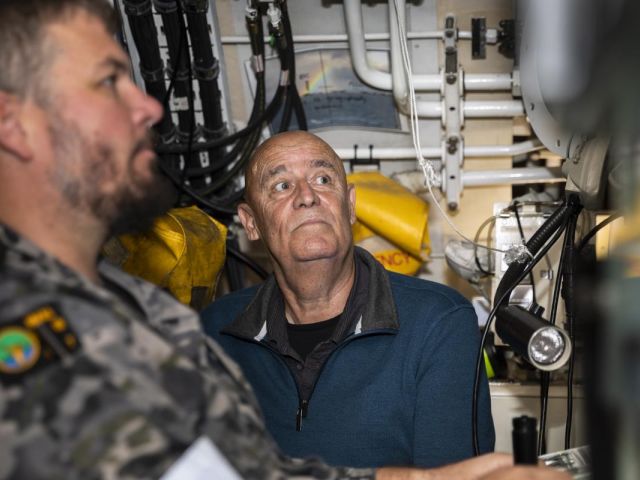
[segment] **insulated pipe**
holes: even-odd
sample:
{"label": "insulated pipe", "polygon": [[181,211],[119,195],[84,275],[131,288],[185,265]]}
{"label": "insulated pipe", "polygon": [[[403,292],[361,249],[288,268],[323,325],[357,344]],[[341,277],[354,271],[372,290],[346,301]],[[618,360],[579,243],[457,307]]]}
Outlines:
{"label": "insulated pipe", "polygon": [[524,108],[522,102],[519,100],[505,100],[503,101],[462,101],[464,117],[469,118],[511,118],[524,115]]}
{"label": "insulated pipe", "polygon": [[[364,34],[360,0],[344,0],[345,21],[348,35],[325,35],[293,37],[295,42],[306,40],[310,42],[333,41],[348,41],[353,68],[358,77],[366,84],[374,88],[391,91],[392,87],[392,79],[390,73],[380,71],[370,66],[367,60],[365,38],[385,40],[390,38],[388,34]],[[512,79],[510,74],[469,74],[464,76],[463,84],[466,91],[488,91],[511,90]],[[413,75],[413,81],[416,91],[442,92],[443,80],[442,74],[423,74],[421,75]],[[407,38],[443,38],[444,33],[440,31],[435,32],[417,33],[409,33]],[[458,31],[458,38],[462,39],[471,38],[471,32]],[[389,9],[394,10],[393,6],[390,2]],[[224,37],[228,39],[234,39],[237,37]]]}
{"label": "insulated pipe", "polygon": [[[294,43],[331,43],[348,42],[348,34],[309,34],[307,35],[294,35],[293,38]],[[442,39],[444,34],[440,29],[440,31],[408,32],[406,37],[410,40],[435,39]],[[235,36],[221,36],[221,44],[249,44],[250,40],[248,36],[237,35]],[[363,35],[366,41],[388,41],[391,36],[387,33],[368,33]],[[458,36],[462,39],[472,39],[472,34],[468,31],[459,31]],[[270,43],[270,37],[264,37],[264,43]]]}
{"label": "insulated pipe", "polygon": [[[348,34],[349,48],[354,71],[363,82],[371,87],[389,91],[392,89],[392,81],[391,74],[377,70],[369,65],[367,58],[361,10],[361,5],[360,0],[344,0],[345,21]],[[417,91],[440,91],[442,82],[440,75],[433,74],[431,75],[415,75],[412,80]],[[394,9],[390,4],[390,10]]]}
{"label": "insulated pipe", "polygon": [[[524,115],[524,108],[522,104],[519,100],[485,101],[465,101],[461,100],[463,118],[512,118],[516,116]],[[440,118],[444,120],[443,109],[442,103],[437,101],[425,101],[421,102],[417,102],[417,113],[419,117],[426,118]]]}
{"label": "insulated pipe", "polygon": [[399,21],[402,26],[402,30],[406,32],[405,11],[405,0],[388,1],[391,56],[391,66],[392,88],[394,100],[399,111],[406,114],[410,113],[407,77],[405,71],[400,42],[401,36],[401,32],[398,26]]}
{"label": "insulated pipe", "polygon": [[[367,159],[370,157],[381,160],[410,159],[416,159],[416,153],[414,147],[396,147],[382,148],[374,147],[371,151],[367,148],[336,148],[335,151],[338,156],[345,161],[357,159]],[[531,140],[509,145],[479,146],[469,146],[465,145],[463,151],[465,158],[470,157],[508,157],[525,154],[531,152],[543,149],[545,147],[537,140]],[[422,153],[425,158],[436,159],[440,159],[443,153],[441,147],[421,147]]]}
{"label": "insulated pipe", "polygon": [[[562,183],[566,181],[559,168],[530,167],[532,168],[525,168],[494,170],[468,171],[462,171],[461,176],[462,184],[465,188],[492,185],[511,185],[541,183],[547,184],[554,183]],[[419,194],[427,191],[424,181],[424,173],[420,170],[397,173],[392,176],[393,179],[413,192]],[[437,183],[436,187],[441,187],[441,183]],[[447,172],[443,172],[443,177]]]}
{"label": "insulated pipe", "polygon": [[526,168],[519,168],[499,170],[494,170],[466,171],[462,172],[462,183],[463,187],[467,187],[491,185],[512,185],[542,183],[561,183],[566,182],[566,178],[562,176],[561,168],[529,167]]}

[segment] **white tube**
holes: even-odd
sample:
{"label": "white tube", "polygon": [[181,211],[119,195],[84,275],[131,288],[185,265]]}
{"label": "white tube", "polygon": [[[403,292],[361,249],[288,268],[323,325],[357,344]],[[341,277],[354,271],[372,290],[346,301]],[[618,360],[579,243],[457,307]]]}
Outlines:
{"label": "white tube", "polygon": [[[516,100],[512,101],[504,100],[506,101],[461,101],[464,118],[510,118],[524,114],[522,103]],[[417,112],[419,117],[426,118],[443,118],[443,106],[441,102],[433,101],[424,101],[422,102],[417,102]]]}
{"label": "white tube", "polygon": [[[305,34],[293,36],[294,43],[339,43],[348,41],[348,34]],[[426,31],[424,32],[408,32],[406,37],[410,40],[435,39],[443,39],[443,31]],[[221,36],[221,43],[231,45],[246,44],[250,44],[250,37],[243,35],[237,35],[233,36]],[[390,37],[389,33],[366,33],[364,37],[366,41],[388,41]],[[472,38],[470,32],[459,32],[460,38],[467,38],[462,35],[468,34],[468,38]],[[264,43],[269,43],[271,37],[265,36]]]}
{"label": "white tube", "polygon": [[[366,84],[372,87],[390,91],[392,88],[392,81],[391,74],[386,72],[382,72],[370,66],[367,59],[360,0],[344,0],[345,22],[348,34],[349,47],[353,68],[358,77]],[[440,91],[442,84],[442,77],[438,74],[427,74],[423,75],[413,75],[413,81],[416,91]],[[390,4],[389,8],[393,10],[394,6]]]}
{"label": "white tube", "polygon": [[543,149],[544,147],[540,141],[536,139],[537,140],[529,140],[509,145],[479,146],[465,146],[464,151],[465,157],[489,157],[512,156],[521,155]]}
{"label": "white tube", "polygon": [[[537,140],[531,140],[509,145],[477,146],[469,146],[465,145],[463,151],[465,157],[509,157],[539,150],[545,147]],[[382,148],[374,147],[371,153],[363,144],[357,150],[357,159],[364,159],[369,158],[370,154],[376,159],[384,160],[405,159],[416,159],[416,153],[413,147],[384,147]],[[438,159],[442,158],[442,147],[422,147],[423,157],[431,159]],[[346,161],[354,159],[354,148],[338,148],[334,150],[341,159]]]}
{"label": "white tube", "polygon": [[472,171],[464,171],[462,174],[462,183],[464,187],[482,186],[489,185],[502,185],[506,184],[511,185],[520,184],[543,183],[556,183],[565,182],[566,178],[562,176],[561,168],[528,167],[526,168],[519,168],[500,170]]}
{"label": "white tube", "polygon": [[[395,103],[399,111],[405,114],[410,114],[409,97],[409,90],[401,50],[401,33],[397,23],[400,23],[405,31],[405,0],[394,0],[388,1],[388,11],[390,33],[391,61],[392,90]],[[395,7],[397,5],[397,13]]]}
{"label": "white tube", "polygon": [[364,30],[362,20],[360,0],[344,0],[345,23],[348,35],[350,54],[353,67],[356,74],[364,83],[374,88],[385,90],[391,90],[392,86],[391,75],[371,68],[367,60],[365,43],[364,38]]}
{"label": "white tube", "polygon": [[[506,185],[540,183],[562,183],[566,181],[566,178],[562,176],[560,168],[531,167],[533,168],[523,168],[503,170],[463,171],[461,174],[463,187],[471,187],[495,185]],[[424,181],[424,176],[421,170],[407,172],[400,172],[392,175],[391,178],[415,193],[419,194],[427,191]],[[442,187],[439,183],[436,187]]]}
{"label": "white tube", "polygon": [[464,74],[463,82],[465,90],[470,91],[488,91],[511,90],[512,86],[512,76],[510,73],[490,74]]}
{"label": "white tube", "polygon": [[463,101],[463,110],[465,118],[509,118],[524,115],[524,108],[522,102],[519,100],[506,100],[502,101]]}

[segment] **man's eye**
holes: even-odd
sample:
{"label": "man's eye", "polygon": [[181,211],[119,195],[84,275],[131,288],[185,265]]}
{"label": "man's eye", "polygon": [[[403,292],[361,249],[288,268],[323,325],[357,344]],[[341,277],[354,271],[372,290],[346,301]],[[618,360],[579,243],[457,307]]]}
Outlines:
{"label": "man's eye", "polygon": [[101,82],[101,84],[106,87],[111,89],[115,89],[115,88],[118,78],[116,74],[114,74],[104,78]]}
{"label": "man's eye", "polygon": [[325,175],[321,175],[316,178],[316,183],[323,185],[325,184],[329,184],[331,181],[330,177]]}
{"label": "man's eye", "polygon": [[288,182],[277,182],[279,183],[275,184],[274,189],[276,192],[281,192],[289,188],[289,186]]}

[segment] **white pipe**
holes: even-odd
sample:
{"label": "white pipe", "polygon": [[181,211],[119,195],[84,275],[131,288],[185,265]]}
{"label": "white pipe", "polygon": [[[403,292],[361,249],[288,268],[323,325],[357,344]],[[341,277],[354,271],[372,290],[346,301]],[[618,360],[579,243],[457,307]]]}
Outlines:
{"label": "white pipe", "polygon": [[[524,114],[524,109],[522,103],[518,100],[508,101],[510,100],[498,101],[461,101],[462,109],[464,118],[510,118]],[[417,113],[419,117],[426,118],[443,118],[443,106],[442,102],[434,101],[417,102]],[[454,115],[455,111],[450,113]]]}
{"label": "white pipe", "polygon": [[[464,187],[471,187],[495,185],[506,185],[540,183],[562,183],[566,181],[566,178],[562,176],[561,168],[530,167],[532,168],[523,168],[499,170],[464,171],[461,173],[462,181]],[[427,189],[424,182],[424,176],[422,170],[396,173],[390,177],[416,194],[425,193]],[[439,183],[436,187],[442,187]]]}
{"label": "white pipe", "polygon": [[465,146],[464,151],[465,157],[488,157],[511,156],[521,155],[543,149],[544,145],[538,140],[529,140],[509,145],[497,146]]}
{"label": "white pipe", "polygon": [[524,108],[522,102],[519,100],[506,100],[504,101],[466,101],[462,102],[464,115],[467,118],[477,118],[481,117],[490,118],[509,118],[524,115]]}
{"label": "white pipe", "polygon": [[494,74],[488,73],[490,74],[464,74],[463,79],[465,91],[488,91],[511,90],[512,86],[512,75],[509,73],[504,73]]}
{"label": "white pipe", "polygon": [[360,0],[344,0],[345,21],[348,34],[349,46],[352,64],[356,75],[366,84],[374,88],[385,90],[391,90],[392,86],[391,75],[387,73],[382,72],[370,67],[367,59],[360,3]]}
{"label": "white pipe", "polygon": [[[509,157],[539,150],[544,148],[540,141],[536,140],[531,140],[509,145],[479,146],[469,146],[465,145],[463,151],[465,157]],[[417,155],[413,147],[384,147],[382,148],[374,147],[370,153],[369,148],[358,148],[356,152],[355,159],[367,159],[371,155],[373,158],[381,160],[408,159],[415,159]],[[443,153],[441,147],[422,147],[421,149],[424,157],[431,159],[441,159]],[[334,150],[341,159],[346,161],[354,159],[354,148],[338,148]]]}
{"label": "white pipe", "polygon": [[[294,35],[293,38],[294,43],[333,43],[348,42],[348,34],[307,34],[305,35]],[[410,40],[437,39],[442,39],[444,34],[440,29],[440,31],[408,32],[406,37]],[[233,45],[242,44],[249,44],[251,39],[247,36],[238,35],[234,36],[221,36],[221,43]],[[390,37],[389,33],[365,33],[364,37],[366,41],[388,41]],[[458,31],[459,38],[471,39],[471,32]],[[270,41],[270,36],[264,36],[264,43],[268,44]]]}
{"label": "white pipe", "polygon": [[[392,90],[392,78],[390,73],[380,71],[370,66],[367,58],[361,9],[361,4],[360,0],[344,0],[345,21],[348,34],[349,46],[352,63],[355,72],[360,79],[366,84],[372,87],[388,91]],[[442,76],[438,74],[425,74],[423,75],[414,75],[412,79],[414,84],[415,91],[440,91],[442,87]],[[393,5],[389,4],[389,8],[393,11]]]}
{"label": "white pipe", "polygon": [[409,95],[409,91],[405,69],[401,51],[401,33],[397,23],[402,24],[402,29],[406,32],[405,11],[405,0],[395,0],[395,7],[394,0],[388,1],[388,11],[390,35],[392,91],[395,103],[399,111],[406,114],[410,114]]}
{"label": "white pipe", "polygon": [[566,178],[562,176],[561,168],[530,167],[525,168],[519,168],[499,170],[464,171],[462,174],[462,183],[464,187],[510,184],[509,185],[540,183],[558,183],[565,182]]}

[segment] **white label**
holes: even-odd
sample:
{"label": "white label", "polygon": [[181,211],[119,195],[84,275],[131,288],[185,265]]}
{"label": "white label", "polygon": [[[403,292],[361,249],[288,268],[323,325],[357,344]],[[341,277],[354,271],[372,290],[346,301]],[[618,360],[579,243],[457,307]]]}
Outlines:
{"label": "white label", "polygon": [[237,471],[233,468],[215,445],[206,437],[199,437],[169,469],[159,480],[209,480],[214,477],[217,480],[242,480]]}

